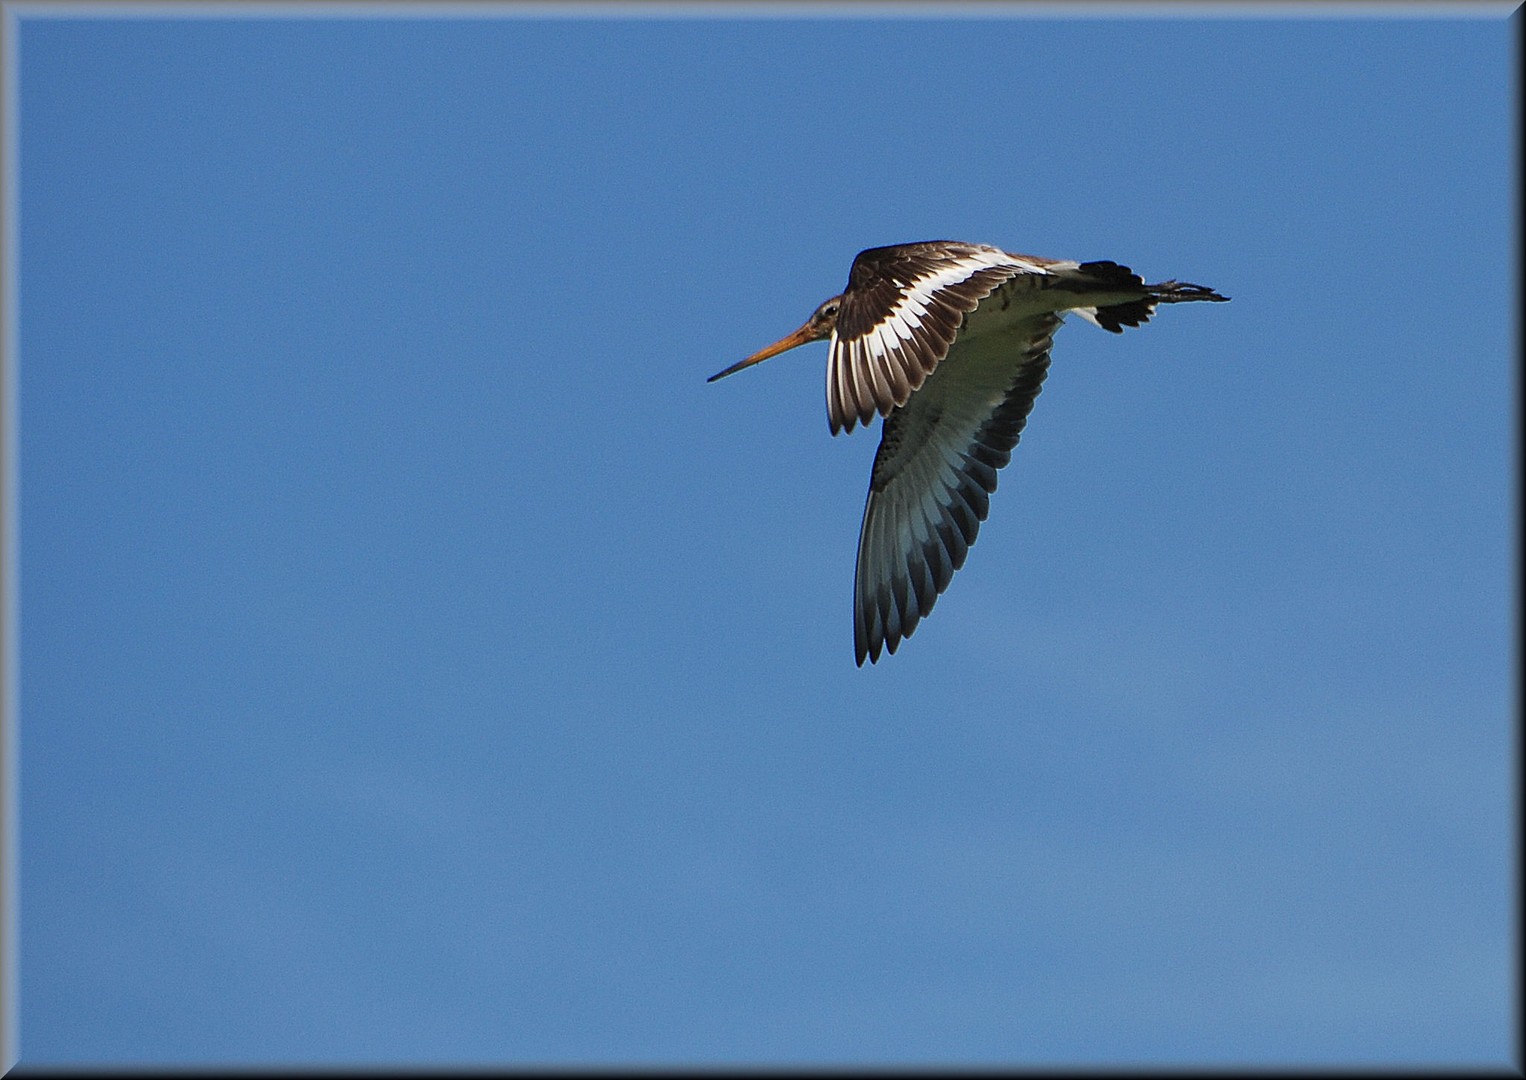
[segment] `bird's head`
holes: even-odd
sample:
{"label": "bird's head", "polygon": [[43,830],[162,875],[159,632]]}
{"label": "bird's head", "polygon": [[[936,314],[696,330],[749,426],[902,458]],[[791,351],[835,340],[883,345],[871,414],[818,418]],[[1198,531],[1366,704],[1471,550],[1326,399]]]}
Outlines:
{"label": "bird's head", "polygon": [[711,377],[707,381],[712,382],[800,345],[829,337],[836,327],[842,296],[837,295],[822,303],[805,323],[792,333]]}

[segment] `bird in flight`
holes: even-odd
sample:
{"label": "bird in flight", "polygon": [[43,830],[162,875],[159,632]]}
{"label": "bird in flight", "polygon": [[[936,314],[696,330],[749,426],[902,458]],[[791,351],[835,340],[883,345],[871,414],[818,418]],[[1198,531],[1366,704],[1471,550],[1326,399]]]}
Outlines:
{"label": "bird in flight", "polygon": [[823,302],[800,329],[709,378],[710,383],[810,341],[830,339],[826,386],[828,424],[833,436],[882,415],[882,438],[873,466],[857,556],[854,603],[856,664],[874,663],[912,633],[963,564],[997,486],[997,472],[1009,462],[1049,367],[1052,336],[1069,311],[1112,333],[1147,322],[1159,304],[1230,299],[1207,287],[1171,280],[1149,285],[1126,267],[1110,261],[1077,262],[1014,254],[991,246],[950,241],[932,241],[866,249],[855,257],[844,292]]}

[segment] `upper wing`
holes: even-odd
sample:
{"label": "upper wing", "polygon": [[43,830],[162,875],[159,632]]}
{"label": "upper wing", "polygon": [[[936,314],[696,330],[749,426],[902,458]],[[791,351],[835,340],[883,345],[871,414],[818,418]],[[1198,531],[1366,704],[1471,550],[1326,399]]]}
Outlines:
{"label": "upper wing", "polygon": [[827,405],[830,430],[835,434],[903,405],[948,354],[965,316],[998,286],[1019,274],[1048,274],[1045,261],[1012,255],[994,247],[941,241],[869,249],[858,254],[853,264],[832,339],[827,374]]}
{"label": "upper wing", "polygon": [[961,339],[921,390],[887,416],[873,469],[857,559],[855,591],[855,645],[858,664],[878,660],[882,647],[893,653],[927,613],[963,563],[989,508],[989,495],[997,488],[997,471],[1009,461],[1048,369],[1052,336],[1062,319],[1045,312],[1011,328],[1008,334]]}

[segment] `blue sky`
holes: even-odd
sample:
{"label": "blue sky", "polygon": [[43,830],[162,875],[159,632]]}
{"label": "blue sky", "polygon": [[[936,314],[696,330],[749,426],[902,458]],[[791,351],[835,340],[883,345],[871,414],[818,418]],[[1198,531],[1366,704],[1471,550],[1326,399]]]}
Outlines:
{"label": "blue sky", "polygon": [[[1501,1064],[1512,1056],[1514,356],[1512,25],[1498,18],[479,19],[57,18],[19,12],[21,1056],[24,1063]],[[841,285],[861,247],[939,237],[1057,258],[1103,259],[1220,288],[1234,303],[1173,308],[1120,337],[1077,322],[1058,334],[1052,371],[966,567],[897,656],[855,668],[850,604],[855,543],[877,432],[828,437],[819,344],[711,386],[705,377],[792,329]]]}

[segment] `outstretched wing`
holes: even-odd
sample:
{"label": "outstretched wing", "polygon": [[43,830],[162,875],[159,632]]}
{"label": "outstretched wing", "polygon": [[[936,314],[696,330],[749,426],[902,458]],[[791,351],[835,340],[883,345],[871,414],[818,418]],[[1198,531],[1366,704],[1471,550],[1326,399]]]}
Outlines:
{"label": "outstretched wing", "polygon": [[904,405],[949,353],[964,317],[1002,283],[1022,274],[1048,274],[1047,261],[1012,255],[994,247],[946,241],[937,241],[867,249],[854,259],[832,340],[827,372],[827,405],[829,425],[833,435]]}
{"label": "outstretched wing", "polygon": [[1052,336],[1062,318],[1043,312],[1012,326],[1006,334],[960,338],[917,394],[888,414],[873,469],[860,539],[855,582],[855,645],[858,664],[877,660],[883,648],[894,654],[900,641],[910,635],[964,562],[997,486],[997,473],[1009,460],[1048,370]]}

